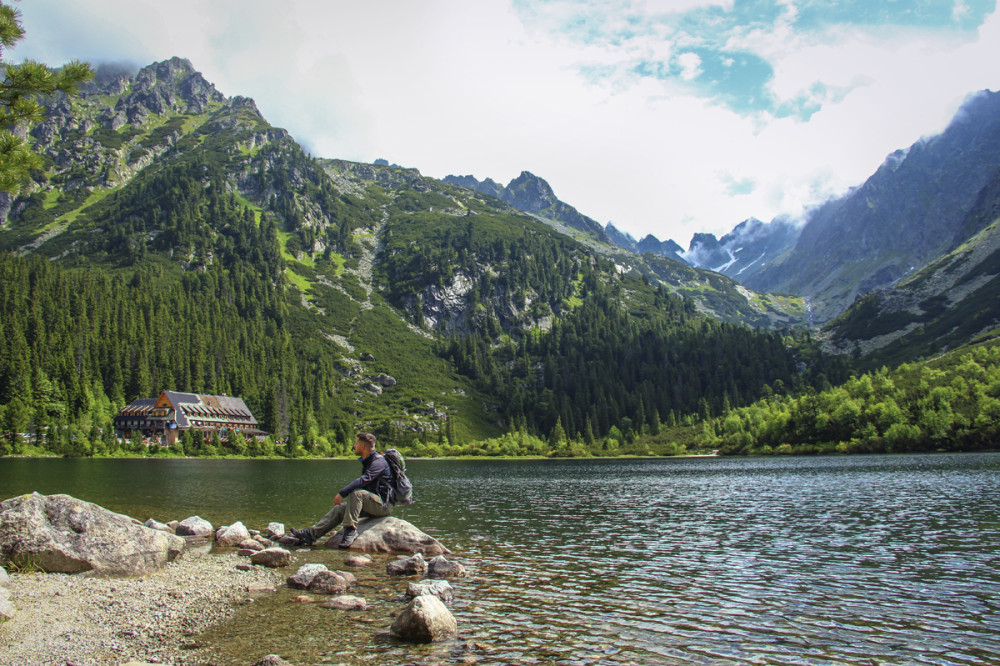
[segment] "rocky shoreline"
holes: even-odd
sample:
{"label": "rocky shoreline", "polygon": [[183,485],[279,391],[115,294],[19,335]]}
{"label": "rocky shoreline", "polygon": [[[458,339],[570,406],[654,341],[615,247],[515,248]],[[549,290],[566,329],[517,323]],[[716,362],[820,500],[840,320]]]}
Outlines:
{"label": "rocky shoreline", "polygon": [[236,568],[247,561],[233,553],[209,553],[207,549],[192,549],[154,574],[138,578],[103,578],[78,575],[10,572],[7,587],[17,610],[16,620],[0,623],[0,664],[60,665],[91,666],[137,662],[184,664],[203,663],[204,657],[190,653],[194,638],[210,627],[233,617],[239,604],[249,603],[284,586],[286,574],[266,567]]}
{"label": "rocky shoreline", "polygon": [[[136,519],[66,495],[45,496],[33,493],[0,502],[0,560],[14,568],[9,574],[0,566],[0,664],[79,666],[147,663],[204,664],[206,656],[198,636],[235,615],[243,607],[286,587],[311,592],[294,598],[297,603],[319,602],[323,607],[343,611],[367,610],[366,599],[345,594],[358,578],[348,571],[330,571],[324,563],[304,563],[292,574],[293,553],[280,546],[301,545],[280,523],[272,522],[264,533],[247,529],[241,521],[217,528],[198,516],[163,524],[152,519],[141,525]],[[464,567],[443,557],[450,550],[406,521],[388,516],[362,519],[344,566],[365,568],[375,563],[369,553],[398,554],[386,566],[386,576],[423,576],[434,580],[412,582],[390,631],[402,641],[422,643],[456,636],[457,624],[445,604],[454,597],[448,579],[465,577]],[[248,664],[285,664],[277,655],[246,655]],[[339,549],[341,531],[326,540],[326,547]]]}

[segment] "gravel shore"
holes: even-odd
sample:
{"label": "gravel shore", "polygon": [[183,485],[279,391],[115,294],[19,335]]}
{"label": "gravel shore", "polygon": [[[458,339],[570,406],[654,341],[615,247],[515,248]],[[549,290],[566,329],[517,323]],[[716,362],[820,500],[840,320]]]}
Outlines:
{"label": "gravel shore", "polygon": [[195,549],[189,551],[158,573],[143,578],[114,579],[65,574],[11,573],[8,588],[16,613],[12,620],[0,623],[0,665],[30,665],[89,666],[135,662],[186,664],[204,662],[184,652],[204,629],[232,617],[236,604],[273,591],[285,583],[285,575],[271,569],[256,566],[246,572],[236,567],[249,561],[232,553],[214,553]]}

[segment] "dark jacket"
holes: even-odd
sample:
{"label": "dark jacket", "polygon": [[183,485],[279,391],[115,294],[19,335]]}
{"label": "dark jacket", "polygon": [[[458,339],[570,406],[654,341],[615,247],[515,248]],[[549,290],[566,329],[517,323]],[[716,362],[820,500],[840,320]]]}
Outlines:
{"label": "dark jacket", "polygon": [[351,492],[359,489],[368,491],[379,496],[384,504],[388,504],[388,498],[391,479],[391,472],[388,464],[383,455],[374,450],[366,459],[359,459],[362,464],[362,475],[339,491],[342,498],[346,498]]}

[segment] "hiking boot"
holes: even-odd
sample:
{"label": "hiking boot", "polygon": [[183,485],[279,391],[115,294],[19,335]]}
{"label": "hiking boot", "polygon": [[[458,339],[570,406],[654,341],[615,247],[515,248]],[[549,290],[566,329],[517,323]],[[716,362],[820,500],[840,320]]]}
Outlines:
{"label": "hiking boot", "polygon": [[339,546],[340,549],[348,549],[353,543],[357,536],[357,529],[354,527],[348,527],[344,529],[344,531]]}
{"label": "hiking boot", "polygon": [[291,529],[291,535],[297,539],[300,545],[311,546],[314,542],[314,537],[310,528],[304,528],[300,529]]}

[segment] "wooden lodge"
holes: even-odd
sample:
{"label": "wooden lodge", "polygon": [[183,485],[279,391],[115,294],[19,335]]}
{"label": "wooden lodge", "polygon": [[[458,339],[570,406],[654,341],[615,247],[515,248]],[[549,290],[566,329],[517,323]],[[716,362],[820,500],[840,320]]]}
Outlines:
{"label": "wooden lodge", "polygon": [[201,431],[208,434],[219,432],[222,439],[226,439],[230,431],[238,431],[249,437],[268,434],[258,428],[259,424],[242,399],[225,395],[203,395],[164,390],[157,398],[138,398],[118,411],[114,419],[115,432],[117,437],[131,438],[137,430],[142,436],[161,439],[166,445],[176,444],[181,432],[185,430]]}

